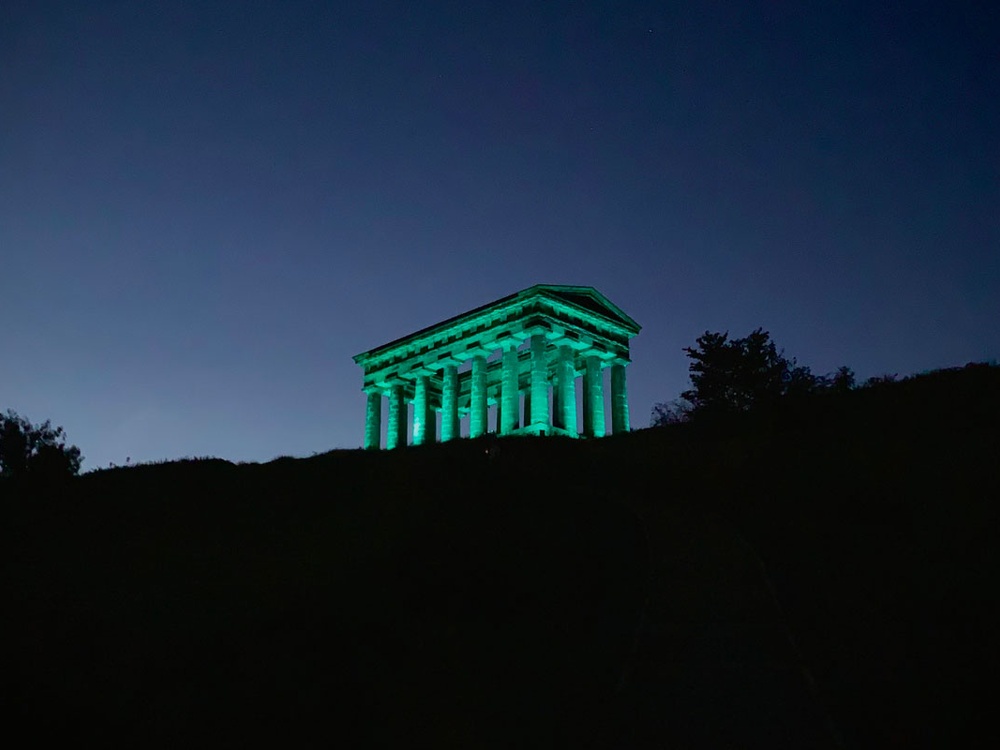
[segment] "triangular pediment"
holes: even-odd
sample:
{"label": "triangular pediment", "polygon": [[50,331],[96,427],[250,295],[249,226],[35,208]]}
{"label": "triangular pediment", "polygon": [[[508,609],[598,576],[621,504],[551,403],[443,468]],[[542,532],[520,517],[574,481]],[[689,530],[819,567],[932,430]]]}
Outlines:
{"label": "triangular pediment", "polygon": [[642,328],[639,324],[593,287],[587,286],[539,285],[533,288],[541,291],[564,302],[609,319],[632,330],[636,333]]}

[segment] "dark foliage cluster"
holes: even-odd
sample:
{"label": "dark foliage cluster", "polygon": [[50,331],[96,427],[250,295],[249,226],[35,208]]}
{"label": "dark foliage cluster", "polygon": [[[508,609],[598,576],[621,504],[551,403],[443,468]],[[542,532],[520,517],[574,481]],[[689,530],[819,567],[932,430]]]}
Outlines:
{"label": "dark foliage cluster", "polygon": [[784,354],[771,339],[769,332],[759,328],[742,338],[730,338],[728,333],[706,332],[696,340],[696,346],[683,349],[691,361],[689,368],[692,387],[674,401],[653,405],[652,426],[658,426],[698,419],[715,418],[754,411],[773,409],[780,400],[833,392],[846,392],[855,387],[855,377],[851,368],[845,366],[828,375],[817,375]]}
{"label": "dark foliage cluster", "polygon": [[66,436],[63,427],[53,427],[49,420],[37,425],[9,409],[5,414],[0,414],[0,476],[12,479],[51,479],[75,476],[79,471],[82,460],[80,449],[66,443]]}

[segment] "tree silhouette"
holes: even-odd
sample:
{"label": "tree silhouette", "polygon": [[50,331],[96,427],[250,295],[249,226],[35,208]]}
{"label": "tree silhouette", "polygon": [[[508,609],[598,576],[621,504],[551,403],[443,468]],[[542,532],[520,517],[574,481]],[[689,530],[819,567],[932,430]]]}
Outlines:
{"label": "tree silhouette", "polygon": [[691,405],[680,398],[667,402],[655,403],[652,408],[651,421],[651,426],[660,426],[683,423],[690,419],[691,409]]}
{"label": "tree silhouette", "polygon": [[837,392],[842,392],[849,391],[855,388],[856,384],[856,379],[854,371],[848,365],[839,367],[830,380],[830,388]]}
{"label": "tree silhouette", "polygon": [[79,448],[66,444],[63,427],[52,428],[50,420],[35,426],[27,419],[8,409],[6,414],[0,414],[0,476],[11,478],[38,477],[52,478],[73,476],[79,472],[82,459]]}
{"label": "tree silhouette", "polygon": [[654,404],[651,423],[656,426],[773,407],[782,398],[807,396],[822,392],[842,392],[855,388],[855,375],[849,367],[840,367],[833,375],[815,376],[808,367],[797,365],[795,358],[787,358],[771,339],[768,331],[758,328],[745,337],[731,339],[728,333],[706,332],[696,340],[696,346],[683,348],[690,360],[689,369],[692,387],[673,402]]}
{"label": "tree silhouette", "polygon": [[683,349],[692,361],[689,366],[692,388],[682,393],[682,398],[691,404],[693,414],[715,414],[744,412],[756,407],[772,404],[788,392],[807,392],[815,386],[815,379],[806,367],[796,367],[795,361],[786,359],[771,339],[769,333],[758,327],[746,337],[730,339],[727,333],[706,332],[696,340],[696,346]]}

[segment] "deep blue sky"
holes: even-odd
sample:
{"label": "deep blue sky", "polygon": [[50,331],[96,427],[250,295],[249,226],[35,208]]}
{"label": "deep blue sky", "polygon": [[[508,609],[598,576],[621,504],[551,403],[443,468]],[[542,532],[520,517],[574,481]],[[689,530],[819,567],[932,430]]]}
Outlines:
{"label": "deep blue sky", "polygon": [[996,3],[330,2],[56,2],[4,0],[0,19],[0,407],[61,424],[87,457],[83,468],[196,454],[252,461],[361,445],[364,405],[354,354],[496,298],[540,282],[595,285],[643,325],[629,370],[633,425],[646,425],[652,402],[674,398],[688,383],[683,349],[707,329],[742,335],[762,325],[788,355],[822,373],[847,363],[863,378],[1000,358],[1000,46]]}

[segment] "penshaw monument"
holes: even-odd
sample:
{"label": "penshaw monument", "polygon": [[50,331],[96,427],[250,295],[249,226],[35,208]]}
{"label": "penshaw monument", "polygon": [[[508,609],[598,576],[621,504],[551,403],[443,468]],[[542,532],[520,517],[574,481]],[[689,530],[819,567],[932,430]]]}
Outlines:
{"label": "penshaw monument", "polygon": [[536,285],[355,356],[354,361],[364,369],[363,389],[367,396],[364,448],[381,448],[383,399],[388,398],[387,449],[407,445],[408,405],[412,403],[412,443],[416,445],[438,441],[438,412],[440,416],[440,441],[460,438],[460,419],[468,414],[468,435],[474,438],[488,433],[489,405],[496,407],[494,432],[499,435],[561,435],[578,437],[577,379],[582,379],[582,435],[589,437],[605,436],[604,368],[610,368],[611,432],[618,433],[630,430],[626,376],[630,339],[639,333],[640,326],[592,286]]}

